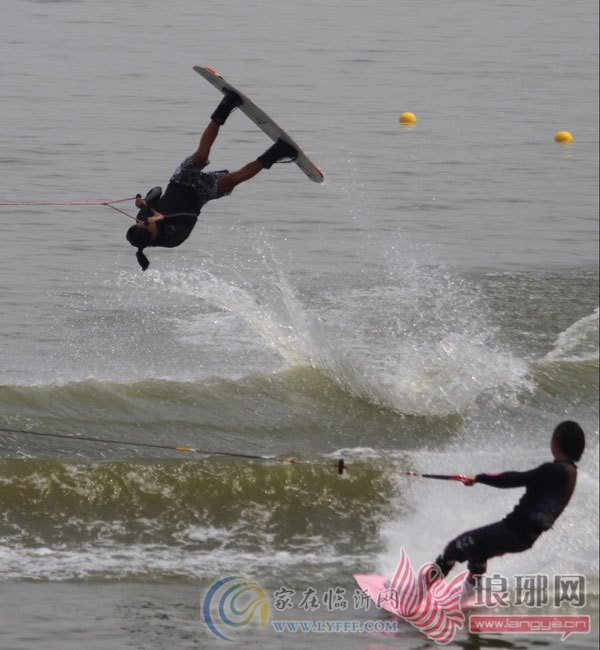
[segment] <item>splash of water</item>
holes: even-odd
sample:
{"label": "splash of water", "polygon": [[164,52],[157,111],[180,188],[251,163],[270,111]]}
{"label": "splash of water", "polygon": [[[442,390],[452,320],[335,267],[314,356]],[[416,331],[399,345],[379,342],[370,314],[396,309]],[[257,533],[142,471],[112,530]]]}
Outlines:
{"label": "splash of water", "polygon": [[578,362],[599,361],[598,337],[599,309],[597,307],[593,313],[577,321],[564,331],[560,333],[554,347],[544,358],[545,361],[565,361]]}
{"label": "splash of water", "polygon": [[272,255],[265,268],[251,276],[230,269],[225,273],[208,270],[174,271],[157,274],[154,281],[164,289],[207,301],[244,322],[289,365],[316,368],[353,397],[399,413],[418,415],[445,415],[463,412],[484,393],[499,391],[502,400],[527,388],[527,364],[494,343],[495,330],[487,324],[477,291],[447,271],[406,263],[401,277],[385,277],[385,283],[366,289],[340,289],[327,295],[327,305],[317,312],[305,308],[278,261]]}

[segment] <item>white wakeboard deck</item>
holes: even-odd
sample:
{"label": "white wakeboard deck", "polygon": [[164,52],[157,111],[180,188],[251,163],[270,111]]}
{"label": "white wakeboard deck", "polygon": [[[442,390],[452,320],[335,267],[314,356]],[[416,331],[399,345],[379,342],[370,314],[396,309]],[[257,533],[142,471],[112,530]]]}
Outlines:
{"label": "white wakeboard deck", "polygon": [[320,169],[309,159],[297,143],[275,122],[247,96],[229,83],[211,68],[207,67],[193,66],[196,72],[223,93],[228,90],[237,93],[244,102],[238,108],[267,135],[275,142],[280,138],[294,147],[298,152],[298,156],[293,162],[313,181],[319,183],[323,182],[324,176]]}

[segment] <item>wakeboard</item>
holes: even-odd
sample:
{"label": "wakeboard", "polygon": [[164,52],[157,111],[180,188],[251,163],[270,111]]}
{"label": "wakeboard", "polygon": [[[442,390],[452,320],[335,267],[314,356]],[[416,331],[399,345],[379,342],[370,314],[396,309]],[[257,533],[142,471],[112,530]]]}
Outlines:
{"label": "wakeboard", "polygon": [[[390,577],[379,575],[356,574],[352,576],[365,595],[369,597],[375,604],[379,608],[397,616],[398,612],[397,608],[396,595],[390,588]],[[490,604],[490,596],[496,596],[496,594],[488,594],[481,591],[477,593],[464,593],[461,595],[460,606],[463,611],[480,607],[489,606],[493,606],[494,598],[492,598]]]}
{"label": "wakeboard", "polygon": [[268,136],[275,142],[280,138],[292,146],[298,151],[298,155],[294,162],[313,182],[322,183],[324,179],[323,173],[308,157],[296,142],[271,118],[248,97],[228,82],[213,69],[208,67],[194,66],[194,70],[221,92],[231,91],[237,93],[244,102],[238,108]]}

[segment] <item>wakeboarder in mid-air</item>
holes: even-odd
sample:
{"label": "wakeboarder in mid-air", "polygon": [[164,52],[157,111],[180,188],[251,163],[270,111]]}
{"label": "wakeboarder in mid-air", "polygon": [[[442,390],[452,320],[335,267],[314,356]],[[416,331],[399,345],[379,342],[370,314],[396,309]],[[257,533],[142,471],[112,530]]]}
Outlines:
{"label": "wakeboarder in mid-air", "polygon": [[239,170],[232,172],[225,170],[206,172],[202,170],[209,164],[209,154],[221,127],[234,109],[245,101],[235,92],[225,91],[223,99],[211,116],[210,121],[203,133],[196,151],[180,163],[171,177],[163,195],[159,187],[153,188],[144,199],[139,194],[134,201],[139,210],[135,224],[128,229],[126,237],[130,244],[137,249],[137,260],[144,272],[150,264],[143,251],[146,247],[177,247],[189,237],[196,223],[202,207],[209,201],[229,195],[237,185],[254,177],[264,169],[270,169],[273,164],[284,160],[293,161],[298,155],[298,150],[280,138],[257,159],[248,163]]}

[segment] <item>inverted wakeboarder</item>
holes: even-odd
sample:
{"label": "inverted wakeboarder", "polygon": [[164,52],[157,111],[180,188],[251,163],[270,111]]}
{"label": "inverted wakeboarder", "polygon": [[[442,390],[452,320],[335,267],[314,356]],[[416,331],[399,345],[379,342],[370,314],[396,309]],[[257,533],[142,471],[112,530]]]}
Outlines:
{"label": "inverted wakeboarder", "polygon": [[189,237],[196,223],[202,207],[209,201],[229,195],[237,185],[254,177],[264,169],[270,169],[274,163],[295,160],[299,152],[292,146],[280,138],[255,160],[248,163],[237,171],[222,170],[209,172],[202,171],[208,165],[211,148],[220,130],[233,110],[242,104],[243,100],[236,92],[225,91],[223,98],[211,116],[210,121],[203,133],[196,151],[181,162],[172,175],[163,195],[159,187],[153,188],[144,199],[139,194],[134,201],[139,210],[135,224],[128,229],[126,237],[130,244],[137,249],[136,257],[143,271],[148,268],[149,262],[143,251],[148,247],[177,247]]}

